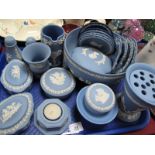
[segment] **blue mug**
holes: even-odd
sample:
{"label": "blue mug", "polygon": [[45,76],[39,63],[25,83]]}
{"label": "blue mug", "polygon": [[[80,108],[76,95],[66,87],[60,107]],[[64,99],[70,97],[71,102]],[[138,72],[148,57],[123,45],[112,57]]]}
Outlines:
{"label": "blue mug", "polygon": [[47,59],[49,59],[51,55],[51,51],[49,47],[46,45],[42,43],[32,43],[34,44],[30,44],[25,47],[22,52],[22,56],[24,61],[28,64],[31,70],[34,74],[41,74],[45,72],[49,69],[50,65],[49,60]]}
{"label": "blue mug", "polygon": [[150,65],[149,65],[142,63],[136,63],[134,64],[133,64],[127,69],[126,74],[124,85],[124,90],[122,94],[122,96],[123,110],[126,111],[132,112],[137,111],[141,111],[155,106],[155,68],[154,68]]}
{"label": "blue mug", "polygon": [[41,42],[42,42],[49,46],[51,50],[51,62],[53,67],[54,67],[62,65],[63,57],[63,45],[65,37],[65,32],[63,28],[59,26],[55,25],[50,25],[52,24],[48,25],[42,28],[41,33]]}

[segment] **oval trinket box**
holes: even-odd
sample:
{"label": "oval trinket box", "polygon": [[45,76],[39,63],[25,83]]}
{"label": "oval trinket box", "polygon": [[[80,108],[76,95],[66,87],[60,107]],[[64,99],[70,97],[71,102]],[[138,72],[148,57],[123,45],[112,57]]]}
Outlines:
{"label": "oval trinket box", "polygon": [[98,50],[94,48],[84,47],[76,47],[73,52],[72,55],[72,59],[83,68],[89,71],[91,71],[95,73],[102,74],[110,73],[112,68],[111,61],[108,57]]}
{"label": "oval trinket box", "polygon": [[17,134],[27,128],[29,124],[30,120],[31,117],[33,113],[33,109],[34,105],[32,95],[29,93],[23,93],[21,94],[13,95],[6,99],[1,102],[0,103],[0,133],[1,135],[5,135],[9,134],[9,135],[13,134]]}
{"label": "oval trinket box", "polygon": [[68,97],[71,94],[74,89],[76,84],[74,79],[71,73],[65,69],[58,67],[54,68],[53,68],[44,73],[42,77],[41,78],[40,83],[43,90],[48,97],[53,97],[64,98]]}
{"label": "oval trinket box", "polygon": [[110,121],[114,120],[117,115],[118,111],[118,107],[116,103],[116,98],[111,88],[106,85],[100,83],[96,83],[89,86],[83,88],[78,94],[76,102],[77,102],[77,109],[84,119],[93,124],[100,125],[106,124],[112,122]]}
{"label": "oval trinket box", "polygon": [[48,135],[61,134],[67,130],[69,125],[71,121],[71,117],[70,110],[61,100],[57,99],[47,99],[36,109],[34,117],[34,123],[36,127],[37,127],[40,132],[46,135]]}
{"label": "oval trinket box", "polygon": [[12,94],[13,93],[20,93],[26,90],[31,86],[33,79],[32,75],[29,69],[25,63],[19,60],[15,59],[11,61],[10,62],[10,63],[6,65],[2,72],[1,78],[1,82],[3,86],[8,92]]}

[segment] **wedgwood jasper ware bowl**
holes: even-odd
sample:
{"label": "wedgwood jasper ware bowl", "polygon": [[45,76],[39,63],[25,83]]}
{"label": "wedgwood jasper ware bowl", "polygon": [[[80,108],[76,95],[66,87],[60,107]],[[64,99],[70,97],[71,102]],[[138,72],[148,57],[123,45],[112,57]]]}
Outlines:
{"label": "wedgwood jasper ware bowl", "polygon": [[76,102],[78,111],[82,116],[84,119],[90,123],[97,125],[103,125],[109,123],[113,120],[114,120],[117,115],[118,111],[118,107],[116,103],[116,99],[114,93],[111,88],[103,84],[99,83],[96,83],[89,86],[85,87],[78,93]]}
{"label": "wedgwood jasper ware bowl", "polygon": [[2,135],[13,134],[17,134],[22,131],[26,129],[28,126],[30,122],[30,119],[33,113],[33,109],[34,105],[32,95],[29,93],[23,93],[21,94],[13,95],[6,99],[1,102],[0,103],[0,134]]}
{"label": "wedgwood jasper ware bowl", "polygon": [[46,45],[45,44],[36,42],[37,43],[33,43],[28,45],[23,49],[22,53],[22,57],[24,61],[28,64],[31,70],[35,75],[37,74],[41,74],[48,70],[50,66],[49,62],[48,60],[51,55],[51,49]]}
{"label": "wedgwood jasper ware bowl", "polygon": [[34,119],[35,126],[39,129],[41,133],[49,135],[50,134],[61,134],[66,131],[71,121],[71,116],[69,107],[62,102],[61,100],[57,99],[47,99],[37,108],[35,112]]}
{"label": "wedgwood jasper ware bowl", "polygon": [[52,97],[65,98],[69,96],[71,94],[75,87],[76,83],[74,79],[74,78],[70,72],[63,68],[57,67],[55,68],[53,68],[44,73],[41,78],[40,83],[42,89],[48,97]]}
{"label": "wedgwood jasper ware bowl", "polygon": [[65,62],[68,67],[74,75],[82,81],[83,81],[88,84],[98,82],[104,83],[110,85],[114,85],[119,82],[124,77],[125,73],[113,74],[103,74],[96,73],[92,71],[81,66],[79,63],[75,62],[75,61],[72,57],[74,50],[77,46],[78,39],[78,35],[81,29],[82,28],[78,28],[72,31],[68,34],[64,43],[64,52]]}
{"label": "wedgwood jasper ware bowl", "polygon": [[32,83],[33,79],[33,77],[29,69],[25,63],[19,60],[15,59],[11,61],[10,62],[10,63],[6,65],[2,72],[1,78],[1,82],[4,88],[10,93],[20,93],[27,90],[28,89],[29,89]]}
{"label": "wedgwood jasper ware bowl", "polygon": [[127,111],[135,111],[139,110],[139,111],[143,110],[147,108],[150,108],[155,106],[155,68],[154,68],[150,65],[149,65],[142,63],[136,63],[132,65],[127,69],[127,70],[125,79],[123,95],[122,99],[124,104],[124,109]]}

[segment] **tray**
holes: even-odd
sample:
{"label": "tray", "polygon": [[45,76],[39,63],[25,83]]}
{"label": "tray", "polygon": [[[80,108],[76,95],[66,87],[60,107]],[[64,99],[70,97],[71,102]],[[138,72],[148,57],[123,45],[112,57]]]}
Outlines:
{"label": "tray", "polygon": [[[83,130],[75,134],[96,134],[94,135],[100,134],[98,135],[105,134],[122,134],[133,131],[138,130],[145,128],[148,124],[150,120],[150,112],[148,111],[144,111],[138,121],[133,123],[124,123],[118,120],[117,118],[112,122],[106,125],[99,127],[92,127],[92,125],[85,123],[78,112],[76,108],[76,96],[79,90],[84,86],[85,86],[82,82],[78,81],[76,82],[78,82],[77,86],[79,86],[76,89],[68,99],[63,101],[71,108],[72,119],[72,123],[74,123],[81,122],[82,124]],[[39,84],[39,81],[35,81],[30,92],[33,95],[34,99],[35,108],[39,107],[38,106],[46,97],[44,96]],[[33,120],[33,116],[29,127],[23,132],[20,134],[27,135],[39,135],[41,134],[34,125]],[[0,101],[1,101],[8,97],[9,95],[3,88],[0,82]],[[0,56],[0,74],[1,76],[1,72],[4,67],[6,63],[6,62],[4,54],[3,52]],[[67,131],[66,131],[66,132],[70,133]]]}

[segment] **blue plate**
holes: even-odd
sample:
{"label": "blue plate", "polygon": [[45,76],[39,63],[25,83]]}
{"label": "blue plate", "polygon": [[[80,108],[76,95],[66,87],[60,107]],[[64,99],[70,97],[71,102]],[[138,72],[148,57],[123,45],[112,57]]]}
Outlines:
{"label": "blue plate", "polygon": [[[84,84],[79,81],[77,81],[77,85],[76,89],[73,93],[68,99],[64,100],[65,103],[70,107],[71,111],[71,115],[72,123],[79,122],[81,122],[84,129],[84,130],[79,133],[80,134],[96,134],[94,135],[100,134],[98,135],[105,134],[121,134],[133,131],[138,130],[145,128],[148,124],[150,120],[150,115],[149,111],[146,111],[142,112],[142,114],[140,118],[137,122],[131,123],[125,123],[116,118],[116,119],[112,121],[112,122],[101,127],[97,127],[95,128],[87,124],[82,122],[82,120],[81,116],[78,112],[76,106],[76,98],[77,94],[82,87],[85,86]],[[43,95],[41,88],[39,84],[39,81],[35,80],[32,86],[32,88],[29,92],[33,95],[34,103],[34,109],[38,109],[37,108],[43,101],[43,100],[47,99],[45,95]],[[19,134],[28,135],[40,135],[41,133],[34,125],[34,119],[32,116],[32,119],[28,128],[24,131]],[[0,82],[0,101],[4,100],[5,99],[10,96],[7,92],[8,91],[4,90]],[[0,59],[0,75],[2,71],[6,64],[6,62],[3,52]],[[116,89],[119,91],[120,91],[120,89]]]}

